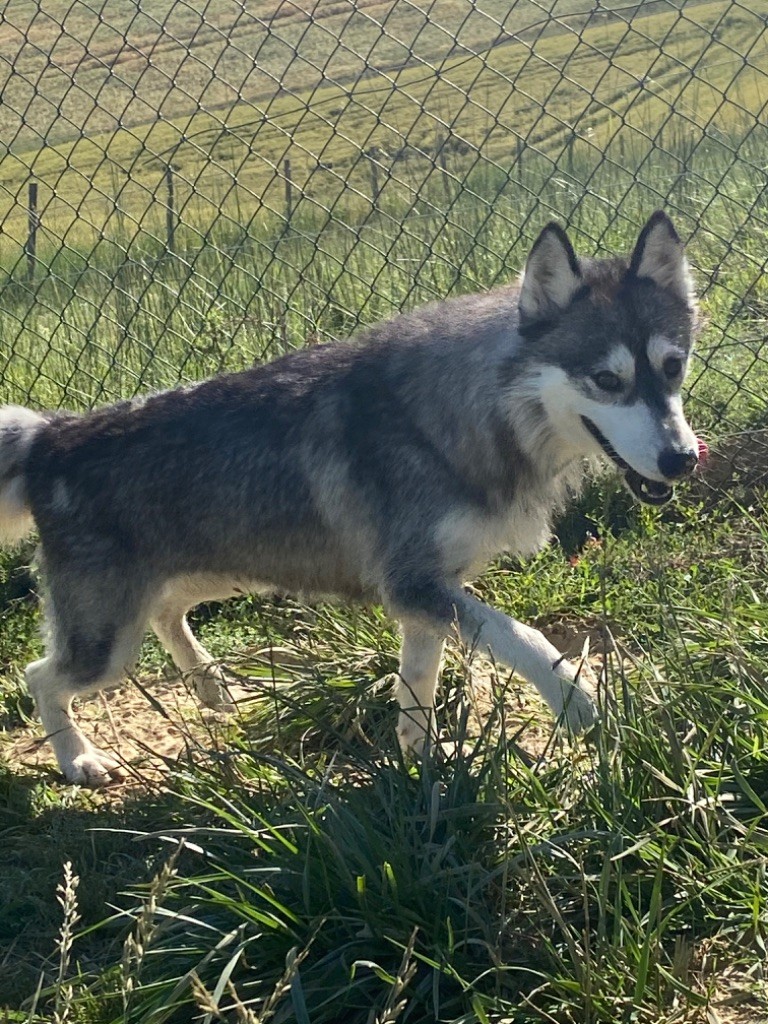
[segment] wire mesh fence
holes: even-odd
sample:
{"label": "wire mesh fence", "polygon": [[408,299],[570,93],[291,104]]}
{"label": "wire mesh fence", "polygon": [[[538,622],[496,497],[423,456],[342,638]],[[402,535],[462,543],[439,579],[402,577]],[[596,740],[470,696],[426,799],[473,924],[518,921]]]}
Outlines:
{"label": "wire mesh fence", "polygon": [[767,211],[768,2],[528,0],[214,0],[194,5],[186,0],[13,0],[0,14],[0,75],[2,80],[0,177],[1,399],[76,408],[271,357],[287,349],[345,335],[359,325],[428,299],[492,286],[518,271],[528,245],[546,219],[559,218],[587,253],[626,246],[652,208],[665,207],[688,242],[708,320],[690,382],[699,420],[720,433],[764,425]]}

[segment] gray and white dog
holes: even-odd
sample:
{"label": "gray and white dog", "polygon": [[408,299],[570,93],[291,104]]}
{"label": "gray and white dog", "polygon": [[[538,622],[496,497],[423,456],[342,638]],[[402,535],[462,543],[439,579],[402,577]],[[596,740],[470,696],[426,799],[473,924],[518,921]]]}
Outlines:
{"label": "gray and white dog", "polygon": [[120,770],[112,756],[94,747],[72,718],[72,697],[119,680],[135,661],[148,623],[206,704],[222,702],[224,678],[190,630],[185,613],[196,604],[242,592],[281,591],[380,602],[402,627],[398,733],[403,749],[419,751],[434,730],[434,699],[444,640],[453,630],[534,684],[552,709],[574,731],[594,723],[596,712],[589,685],[540,633],[485,605],[461,586],[499,553],[531,554],[548,541],[551,515],[582,485],[590,457],[608,456],[638,500],[658,505],[672,497],[672,484],[697,466],[697,441],[682,412],[681,391],[697,320],[690,276],[680,240],[666,215],[657,211],[645,225],[630,258],[578,259],[563,229],[550,223],[537,238],[519,284],[427,306],[369,329],[354,341],[309,348],[253,369],[79,414],[39,413],[15,406],[0,408],[0,528],[9,542],[37,527],[47,594],[47,655],[27,668],[28,684],[63,773],[70,782],[101,786]]}

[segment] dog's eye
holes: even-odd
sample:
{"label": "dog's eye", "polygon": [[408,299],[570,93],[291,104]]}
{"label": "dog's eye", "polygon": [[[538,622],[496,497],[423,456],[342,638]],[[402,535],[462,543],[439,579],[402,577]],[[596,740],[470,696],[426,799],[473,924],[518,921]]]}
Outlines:
{"label": "dog's eye", "polygon": [[623,383],[620,377],[616,374],[610,371],[601,371],[593,376],[593,380],[599,389],[609,392],[617,392],[623,390]]}
{"label": "dog's eye", "polygon": [[671,356],[666,359],[663,364],[663,371],[666,377],[670,379],[674,379],[681,375],[683,368],[683,361],[680,357]]}

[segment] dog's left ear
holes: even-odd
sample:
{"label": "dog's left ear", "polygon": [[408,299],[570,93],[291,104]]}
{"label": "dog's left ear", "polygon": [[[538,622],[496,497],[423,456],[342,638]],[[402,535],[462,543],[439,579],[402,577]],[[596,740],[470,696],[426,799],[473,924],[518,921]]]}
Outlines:
{"label": "dog's left ear", "polygon": [[580,266],[572,246],[564,230],[553,221],[543,229],[530,251],[522,280],[519,303],[520,315],[523,323],[547,318],[566,308],[575,294],[583,285]]}
{"label": "dog's left ear", "polygon": [[648,278],[660,287],[671,292],[690,306],[694,306],[694,287],[685,255],[683,245],[669,217],[662,211],[657,211],[651,217],[641,231],[630,262],[630,274],[640,278]]}

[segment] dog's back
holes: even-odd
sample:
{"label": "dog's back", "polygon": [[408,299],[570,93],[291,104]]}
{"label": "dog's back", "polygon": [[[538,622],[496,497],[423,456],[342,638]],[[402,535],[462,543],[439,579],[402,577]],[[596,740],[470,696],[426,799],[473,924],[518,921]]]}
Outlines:
{"label": "dog's back", "polygon": [[[262,581],[280,586],[296,585],[286,558],[312,544],[319,559],[328,540],[304,465],[308,430],[317,413],[319,381],[328,370],[330,352],[316,350],[269,366],[97,410],[81,417],[63,415],[42,426],[36,433],[26,460],[26,488],[49,572],[60,555],[70,563],[73,545],[83,548],[78,558],[96,568],[98,561],[124,564],[127,572],[161,579],[177,574],[214,571],[250,575],[255,564],[268,573]],[[286,580],[271,577],[269,563],[286,566]]]}
{"label": "dog's back", "polygon": [[[463,337],[455,341],[442,305],[386,324],[360,341],[321,346],[287,356],[267,366],[99,409],[81,416],[66,414],[32,420],[24,463],[25,490],[49,574],[76,561],[84,573],[121,565],[126,573],[153,586],[164,579],[188,573],[226,573],[270,588],[347,597],[380,596],[382,564],[388,550],[412,529],[423,537],[426,518],[434,529],[448,508],[491,509],[510,500],[528,465],[509,430],[473,392],[491,388],[501,365],[499,335],[504,332],[509,359],[514,355],[515,327],[496,301],[490,331],[467,339],[466,312],[478,308],[477,296],[452,303]],[[492,308],[491,296],[484,296],[483,307]]]}

